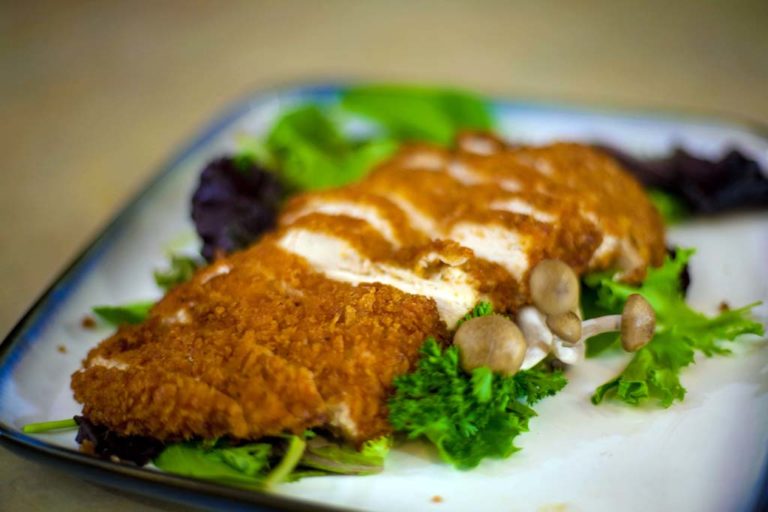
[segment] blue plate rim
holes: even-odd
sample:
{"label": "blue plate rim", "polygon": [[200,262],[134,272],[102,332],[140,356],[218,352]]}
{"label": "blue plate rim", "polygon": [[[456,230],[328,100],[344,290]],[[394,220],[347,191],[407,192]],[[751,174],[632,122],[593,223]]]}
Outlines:
{"label": "blue plate rim", "polygon": [[[89,266],[95,263],[134,212],[139,209],[151,191],[178,168],[183,161],[227,129],[256,105],[282,96],[299,97],[319,100],[336,97],[346,89],[363,81],[289,83],[254,91],[234,101],[204,124],[204,128],[161,166],[116,213],[33,303],[0,343],[0,380],[13,369],[16,361],[34,341],[34,334],[87,272]],[[33,458],[49,464],[73,463],[87,476],[111,487],[136,489],[136,482],[146,482],[170,493],[186,492],[223,501],[233,505],[246,503],[284,510],[338,511],[343,509],[276,494],[223,485],[124,464],[114,463],[73,450],[49,444],[37,438],[23,434],[0,420],[0,443],[15,453]],[[574,102],[563,102],[532,99],[513,99],[497,96],[485,96],[495,108],[526,108],[619,116],[650,118],[722,125],[738,128],[768,142],[768,125],[735,116],[675,109],[632,108]],[[768,510],[768,463],[763,469],[753,511]],[[155,496],[169,498],[168,494],[155,492]],[[173,501],[186,501],[177,496]]]}

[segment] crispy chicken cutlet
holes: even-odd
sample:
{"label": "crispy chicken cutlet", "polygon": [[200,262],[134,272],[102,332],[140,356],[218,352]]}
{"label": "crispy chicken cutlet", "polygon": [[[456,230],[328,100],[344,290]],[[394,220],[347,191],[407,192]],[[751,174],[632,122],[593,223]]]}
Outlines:
{"label": "crispy chicken cutlet", "polygon": [[488,134],[468,133],[460,136],[454,149],[409,144],[359,183],[337,189],[298,195],[285,204],[277,229],[247,249],[218,259],[160,300],[142,325],[124,326],[92,351],[72,378],[72,387],[86,417],[121,434],[149,436],[164,440],[229,436],[243,440],[324,426],[356,444],[389,432],[386,405],[394,377],[414,369],[422,343],[430,335],[442,340],[478,301],[491,301],[498,312],[511,314],[530,302],[528,275],[537,262],[547,258],[563,260],[578,273],[615,268],[629,282],[641,281],[648,266],[661,264],[665,251],[662,221],[639,184],[606,155],[585,145],[567,144],[530,147],[510,146]]}

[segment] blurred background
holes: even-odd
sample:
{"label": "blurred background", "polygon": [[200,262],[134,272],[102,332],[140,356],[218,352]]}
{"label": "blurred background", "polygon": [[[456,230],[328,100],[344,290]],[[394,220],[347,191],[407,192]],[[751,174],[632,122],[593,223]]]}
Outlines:
{"label": "blurred background", "polygon": [[[285,83],[354,79],[451,84],[501,96],[635,107],[702,111],[768,122],[768,2],[764,0],[710,1],[689,0],[632,2],[610,1],[429,1],[425,0],[293,1],[23,1],[0,0],[0,283],[0,336],[8,331],[37,295],[173,151],[227,104],[255,90]],[[85,508],[120,510],[174,508],[100,489],[0,451],[0,494],[6,510],[81,510]]]}

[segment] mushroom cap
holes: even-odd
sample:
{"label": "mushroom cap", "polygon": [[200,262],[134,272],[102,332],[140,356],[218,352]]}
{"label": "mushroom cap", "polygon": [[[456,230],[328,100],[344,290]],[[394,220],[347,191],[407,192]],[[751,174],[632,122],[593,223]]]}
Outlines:
{"label": "mushroom cap", "polygon": [[463,369],[469,371],[485,366],[496,372],[509,376],[517,372],[522,364],[527,348],[527,344],[521,331],[513,321],[501,315],[494,314],[468,320],[461,325],[454,335],[454,344],[459,348],[460,362]]}
{"label": "mushroom cap", "polygon": [[572,311],[562,314],[547,317],[547,324],[554,334],[558,336],[564,343],[569,345],[577,343],[580,339],[582,334],[582,324],[577,314]]}
{"label": "mushroom cap", "polygon": [[627,351],[634,352],[646,345],[654,336],[656,323],[656,319],[654,310],[645,298],[638,294],[632,294],[628,298],[623,310],[621,318],[621,340],[623,348]]}
{"label": "mushroom cap", "polygon": [[579,300],[579,281],[578,277],[571,267],[559,260],[549,259],[544,259],[535,266],[531,272],[529,280],[530,291],[532,302],[541,310],[548,315],[560,315],[577,309]]}

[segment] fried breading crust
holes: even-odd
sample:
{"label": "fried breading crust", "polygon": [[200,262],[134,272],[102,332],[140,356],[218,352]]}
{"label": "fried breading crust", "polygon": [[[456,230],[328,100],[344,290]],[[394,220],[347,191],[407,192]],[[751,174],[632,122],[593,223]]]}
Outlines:
{"label": "fried breading crust", "polygon": [[[357,443],[388,433],[386,405],[394,377],[414,369],[420,346],[429,335],[446,341],[449,332],[432,297],[406,293],[390,285],[337,282],[280,244],[281,236],[295,228],[345,241],[356,258],[402,270],[417,279],[438,275],[440,268],[454,267],[469,277],[478,296],[492,301],[498,312],[511,313],[529,302],[527,274],[542,258],[558,258],[572,266],[577,273],[613,268],[623,269],[625,281],[640,281],[648,265],[660,265],[665,251],[663,224],[639,184],[610,158],[592,148],[575,144],[556,144],[540,148],[508,146],[486,133],[462,135],[455,151],[416,143],[406,147],[359,183],[336,190],[303,194],[291,199],[280,218],[280,229],[246,250],[222,258],[196,273],[192,280],[173,289],[152,310],[146,323],[123,327],[91,351],[72,381],[72,389],[90,420],[123,434],[139,434],[167,440],[228,436],[249,439],[324,426]],[[453,237],[479,226],[521,242],[515,258],[489,250],[485,259],[475,252],[498,240]]]}
{"label": "fried breading crust", "polygon": [[84,412],[91,420],[124,434],[148,435],[165,440],[229,435],[240,439],[303,431],[317,425],[334,424],[351,440],[365,440],[388,432],[385,403],[394,376],[410,371],[426,336],[444,333],[433,301],[378,284],[355,286],[334,282],[308,269],[301,259],[283,252],[268,240],[199,272],[192,281],[176,288],[154,307],[147,322],[137,326],[124,326],[87,355],[83,370],[73,374],[72,385],[76,399],[84,404]]}

